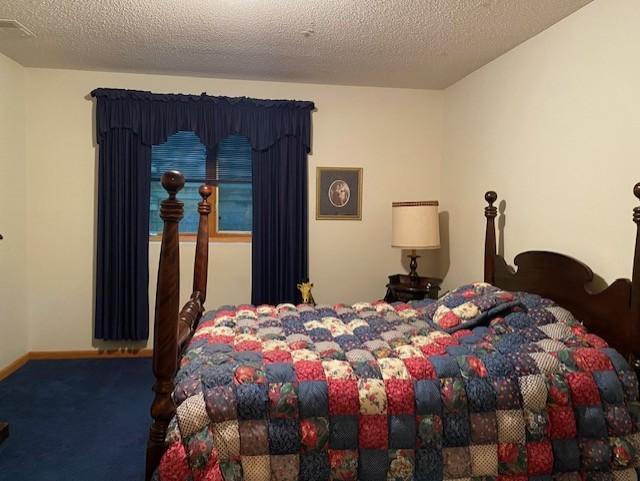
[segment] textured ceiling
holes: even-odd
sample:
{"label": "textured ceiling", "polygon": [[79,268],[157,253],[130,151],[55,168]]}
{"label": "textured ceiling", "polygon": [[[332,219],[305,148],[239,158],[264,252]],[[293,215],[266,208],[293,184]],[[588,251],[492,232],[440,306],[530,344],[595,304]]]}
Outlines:
{"label": "textured ceiling", "polygon": [[0,0],[0,18],[19,20],[37,36],[33,38],[21,38],[0,32],[0,51],[25,66],[214,76],[218,77],[361,85],[425,88],[444,88],[585,5],[592,0],[17,0]]}

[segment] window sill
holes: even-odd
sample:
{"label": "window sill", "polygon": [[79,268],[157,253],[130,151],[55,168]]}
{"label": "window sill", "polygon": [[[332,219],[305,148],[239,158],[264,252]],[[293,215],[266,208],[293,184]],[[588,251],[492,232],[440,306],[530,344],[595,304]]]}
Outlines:
{"label": "window sill", "polygon": [[[209,243],[251,243],[252,239],[251,235],[244,235],[229,234],[223,235],[213,236],[209,237]],[[195,243],[197,239],[197,234],[179,234],[179,242],[191,242]],[[162,235],[152,235],[148,238],[150,242],[162,242]]]}

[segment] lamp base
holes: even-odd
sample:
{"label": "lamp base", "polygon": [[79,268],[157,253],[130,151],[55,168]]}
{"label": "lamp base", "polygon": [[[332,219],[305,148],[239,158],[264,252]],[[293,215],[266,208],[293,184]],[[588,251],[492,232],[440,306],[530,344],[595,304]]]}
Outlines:
{"label": "lamp base", "polygon": [[419,276],[417,272],[417,260],[420,256],[416,255],[416,250],[411,250],[411,253],[407,256],[411,259],[409,264],[410,270],[409,276],[412,280],[416,280],[420,277]]}

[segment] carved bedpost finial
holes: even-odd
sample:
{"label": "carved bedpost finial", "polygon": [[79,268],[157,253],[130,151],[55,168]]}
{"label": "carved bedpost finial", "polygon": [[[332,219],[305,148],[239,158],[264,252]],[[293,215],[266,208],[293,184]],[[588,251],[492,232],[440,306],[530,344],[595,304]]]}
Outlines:
{"label": "carved bedpost finial", "polygon": [[495,218],[497,215],[497,208],[493,205],[497,199],[497,193],[494,191],[489,191],[485,193],[485,200],[489,204],[485,209],[485,217],[490,218]]}
{"label": "carved bedpost finial", "polygon": [[204,184],[199,187],[199,193],[202,199],[202,200],[198,205],[198,210],[200,214],[209,214],[211,211],[211,207],[208,202],[208,198],[212,195],[213,189],[211,186]]}
{"label": "carved bedpost finial", "polygon": [[169,196],[168,198],[161,201],[160,206],[160,217],[166,222],[178,223],[183,218],[183,203],[177,200],[176,195],[184,186],[185,182],[184,176],[179,171],[166,171],[161,178],[161,183],[164,189],[168,192]]}
{"label": "carved bedpost finial", "polygon": [[212,186],[205,184],[204,184],[200,186],[199,191],[200,196],[204,199],[206,199],[212,195],[213,190]]}
{"label": "carved bedpost finial", "polygon": [[174,171],[168,171],[163,174],[161,178],[161,183],[164,189],[168,192],[171,199],[175,199],[177,192],[183,188],[185,184],[185,179],[182,173],[178,171],[172,170]]}

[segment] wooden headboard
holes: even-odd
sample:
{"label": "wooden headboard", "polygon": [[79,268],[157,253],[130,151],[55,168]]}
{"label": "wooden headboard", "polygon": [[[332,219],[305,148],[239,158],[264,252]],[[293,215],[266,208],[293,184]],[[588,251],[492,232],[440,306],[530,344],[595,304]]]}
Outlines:
{"label": "wooden headboard", "polygon": [[[517,269],[510,267],[502,256],[498,255],[496,249],[496,238],[494,220],[497,215],[497,209],[494,205],[497,199],[497,192],[489,191],[484,196],[489,205],[485,207],[486,227],[484,266],[484,281],[509,291],[524,291],[537,294],[551,299],[561,306],[571,311],[578,320],[582,321],[590,331],[602,337],[613,347],[629,358],[636,372],[640,372],[640,207],[633,208],[633,220],[637,226],[632,279],[618,279],[600,292],[592,292],[589,285],[594,279],[593,271],[585,264],[573,258],[563,254],[545,251],[528,251],[518,254],[513,261]],[[633,189],[634,195],[640,200],[640,182]]]}

